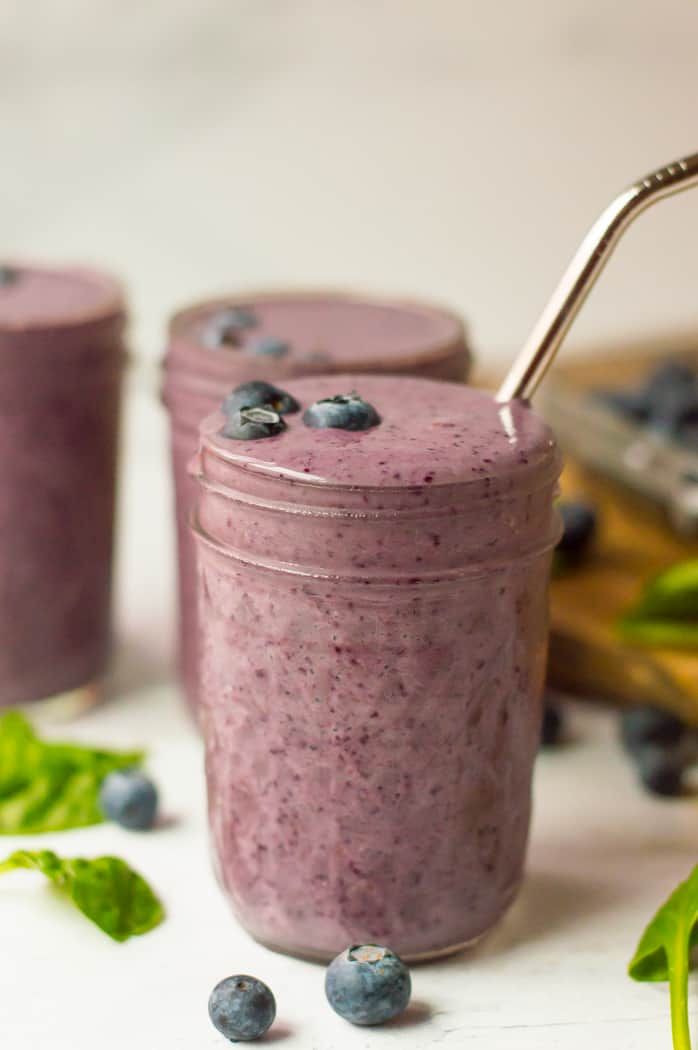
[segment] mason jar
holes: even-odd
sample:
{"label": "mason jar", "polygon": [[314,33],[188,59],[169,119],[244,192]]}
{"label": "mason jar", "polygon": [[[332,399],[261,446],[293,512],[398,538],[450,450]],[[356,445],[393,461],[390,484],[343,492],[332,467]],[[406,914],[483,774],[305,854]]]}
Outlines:
{"label": "mason jar", "polygon": [[75,268],[8,265],[0,267],[0,608],[0,706],[48,699],[69,713],[90,705],[98,698],[110,648],[112,549],[120,390],[125,358],[124,342],[125,304],[118,284],[102,273]]}
{"label": "mason jar", "polygon": [[209,300],[181,311],[172,318],[164,364],[163,397],[170,419],[178,561],[179,607],[178,660],[183,690],[193,711],[197,706],[197,611],[194,551],[188,523],[197,492],[186,470],[196,449],[199,424],[237,384],[255,379],[281,383],[293,376],[359,370],[364,372],[411,373],[452,380],[466,380],[469,371],[470,353],[462,320],[447,310],[422,303],[375,299],[330,292],[291,292]]}
{"label": "mason jar", "polygon": [[[561,461],[548,428],[522,403],[500,409],[490,396],[454,383],[358,375],[300,380],[285,385],[301,406],[282,433],[252,442],[223,437],[221,412],[205,421],[194,465],[200,492],[193,526],[198,548],[203,726],[211,835],[217,874],[239,920],[255,938],[274,949],[325,960],[352,943],[382,943],[411,960],[450,953],[479,939],[502,916],[521,884],[529,824],[532,769],[539,741],[547,636],[547,589],[552,550],[560,534],[554,498]],[[317,400],[354,390],[375,408],[382,421],[364,432],[312,428],[304,424],[301,410]]]}

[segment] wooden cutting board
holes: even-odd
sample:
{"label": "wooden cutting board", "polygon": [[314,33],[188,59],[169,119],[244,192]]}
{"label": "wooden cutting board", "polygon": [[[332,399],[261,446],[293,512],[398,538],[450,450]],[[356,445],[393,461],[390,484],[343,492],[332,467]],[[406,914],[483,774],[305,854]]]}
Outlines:
{"label": "wooden cutting board", "polygon": [[[674,710],[686,720],[698,725],[698,651],[640,648],[621,642],[616,629],[617,620],[638,598],[645,582],[677,561],[698,556],[698,540],[682,538],[674,532],[660,508],[575,462],[573,451],[566,449],[566,466],[561,483],[564,497],[590,499],[599,511],[599,530],[594,550],[584,564],[555,578],[551,587],[551,628],[549,678],[551,686],[582,696],[627,704],[648,703]],[[657,339],[645,348],[617,348],[610,353],[565,364],[561,370],[566,382],[572,380],[582,388],[627,385],[641,381],[656,362],[658,345],[666,348],[660,360],[675,355],[694,358],[698,335],[678,340]],[[553,385],[541,398],[539,409],[545,414],[545,397],[554,396]]]}

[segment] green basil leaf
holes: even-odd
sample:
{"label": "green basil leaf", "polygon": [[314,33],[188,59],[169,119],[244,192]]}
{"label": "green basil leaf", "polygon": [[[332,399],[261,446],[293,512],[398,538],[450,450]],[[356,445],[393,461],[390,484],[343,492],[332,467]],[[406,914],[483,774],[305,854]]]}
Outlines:
{"label": "green basil leaf", "polygon": [[118,857],[104,856],[89,860],[81,858],[61,858],[51,851],[31,851],[22,850],[12,853],[0,866],[0,873],[20,868],[40,871],[64,894],[73,902],[80,911],[113,939],[121,943],[132,936],[144,934],[159,925],[165,919],[163,906],[147,882],[124,861]]}
{"label": "green basil leaf", "polygon": [[685,882],[681,883],[657,912],[643,934],[628,969],[629,975],[637,981],[670,981],[670,987],[672,1031],[674,1050],[690,1050],[691,1045],[688,1021],[688,976],[691,949],[698,941],[698,865]]}
{"label": "green basil leaf", "polygon": [[43,741],[35,733],[29,722],[18,711],[10,711],[0,718],[0,834],[35,833],[64,830],[101,823],[104,819],[99,806],[99,790],[103,779],[110,771],[142,765],[144,757],[143,751],[110,751],[77,745]]}

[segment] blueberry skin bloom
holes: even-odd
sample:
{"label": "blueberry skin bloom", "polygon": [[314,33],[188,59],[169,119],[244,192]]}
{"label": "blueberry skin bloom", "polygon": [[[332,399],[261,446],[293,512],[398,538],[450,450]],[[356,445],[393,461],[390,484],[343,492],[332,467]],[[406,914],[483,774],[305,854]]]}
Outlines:
{"label": "blueberry skin bloom", "polygon": [[268,405],[256,407],[246,407],[232,413],[228,418],[221,432],[224,437],[240,440],[255,440],[273,436],[286,429],[286,424],[280,415]]}
{"label": "blueberry skin bloom", "polygon": [[257,317],[252,310],[246,307],[234,307],[222,310],[211,318],[204,334],[204,341],[206,345],[214,349],[221,346],[239,347],[240,343],[240,336],[245,330],[256,327],[258,323]]}
{"label": "blueberry skin bloom", "polygon": [[397,1016],[404,1011],[409,1002],[411,993],[411,977],[407,967],[398,956],[388,948],[372,945],[349,947],[334,959],[326,971],[325,988],[327,998],[334,1011],[351,1023],[359,1025],[375,1025],[383,1023]]}
{"label": "blueberry skin bloom", "polygon": [[280,415],[290,414],[299,410],[299,404],[290,394],[268,382],[257,380],[253,380],[237,386],[226,398],[222,405],[222,411],[229,416],[243,408],[251,408],[265,406],[271,408]]}
{"label": "blueberry skin bloom", "polygon": [[274,1021],[276,1013],[276,1005],[274,995],[265,983],[249,975],[234,975],[219,982],[210,995],[208,1006],[209,1015],[213,1024],[221,1034],[231,1041],[251,1041],[259,1038],[267,1031]]}
{"label": "blueberry skin bloom", "polygon": [[157,813],[158,799],[157,791],[152,781],[142,773],[136,770],[121,770],[107,774],[100,788],[99,800],[102,811],[107,819],[131,830],[147,830],[153,827]]}
{"label": "blueberry skin bloom", "polygon": [[336,395],[330,398],[318,400],[307,409],[303,416],[303,421],[307,426],[315,428],[333,428],[354,431],[364,431],[381,423],[380,417],[374,407],[355,393],[347,395]]}

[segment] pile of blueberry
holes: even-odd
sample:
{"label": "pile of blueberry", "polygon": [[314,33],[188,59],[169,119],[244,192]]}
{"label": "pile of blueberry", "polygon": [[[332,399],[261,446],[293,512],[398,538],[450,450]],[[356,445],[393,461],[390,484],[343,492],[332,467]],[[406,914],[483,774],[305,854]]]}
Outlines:
{"label": "pile of blueberry", "polygon": [[678,362],[670,362],[656,369],[638,389],[607,389],[595,391],[595,396],[627,420],[644,426],[694,451],[698,450],[698,373],[689,365]]}
{"label": "pile of blueberry", "polygon": [[[225,438],[248,441],[274,436],[287,428],[284,416],[299,411],[300,406],[293,396],[265,381],[253,380],[240,385],[223,401],[222,410],[226,420],[221,432]],[[380,418],[374,407],[354,392],[318,400],[307,408],[303,415],[303,422],[307,427],[323,429],[328,428],[356,431],[366,430],[380,423]]]}
{"label": "pile of blueberry", "polygon": [[[236,348],[242,347],[242,340],[246,333],[259,326],[259,321],[253,310],[243,305],[220,310],[208,323],[204,332],[204,343],[211,348],[216,349],[223,347]],[[259,336],[246,339],[244,347],[246,352],[256,355],[278,358],[287,354],[291,348],[288,342],[275,336]]]}
{"label": "pile of blueberry", "polygon": [[[326,971],[325,990],[328,1001],[337,1014],[353,1024],[362,1025],[376,1025],[384,1023],[401,1014],[407,1007],[411,994],[411,978],[408,968],[397,955],[388,948],[375,945],[350,946],[332,961]],[[247,975],[235,975],[218,982],[209,999],[209,1017],[218,1031],[230,1041],[250,1041],[262,1037],[271,1026],[276,1016],[276,1003],[273,993],[265,983]]]}
{"label": "pile of blueberry", "polygon": [[684,772],[695,756],[695,733],[676,716],[669,712],[650,706],[642,706],[628,711],[621,716],[621,739],[626,750],[635,764],[641,782],[650,793],[668,797],[674,797],[682,795]]}

